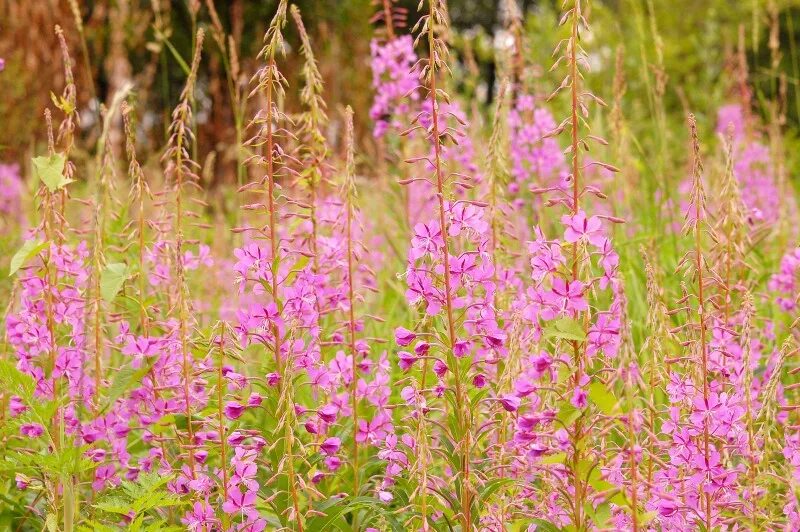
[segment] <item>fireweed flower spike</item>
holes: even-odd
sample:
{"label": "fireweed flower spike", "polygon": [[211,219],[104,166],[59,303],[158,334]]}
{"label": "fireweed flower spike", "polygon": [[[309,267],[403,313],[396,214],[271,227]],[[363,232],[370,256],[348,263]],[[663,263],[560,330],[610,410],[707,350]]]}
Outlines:
{"label": "fireweed flower spike", "polygon": [[197,35],[193,59],[190,72],[179,102],[173,112],[173,121],[170,127],[170,141],[164,156],[167,166],[165,173],[170,180],[174,202],[175,260],[177,291],[178,342],[182,361],[183,395],[182,399],[186,421],[185,449],[188,454],[189,470],[193,479],[195,474],[195,451],[193,419],[191,411],[193,401],[191,390],[193,386],[192,379],[191,348],[189,338],[189,304],[186,283],[184,220],[187,216],[184,194],[187,187],[198,186],[195,182],[199,179],[196,173],[197,164],[192,161],[189,154],[194,135],[192,129],[194,92],[199,65],[204,34],[201,29]]}
{"label": "fireweed flower spike", "polygon": [[[797,339],[800,328],[800,249],[793,237],[797,206],[790,186],[794,139],[779,51],[784,19],[776,1],[766,5],[772,71],[760,68],[757,89],[774,74],[775,101],[758,100],[768,118],[760,122],[747,75],[744,25],[734,75],[739,102],[719,109],[717,127],[689,120],[690,151],[671,150],[675,109],[661,101],[680,86],[668,86],[669,62],[658,2],[646,2],[627,19],[609,20],[633,47],[642,42],[653,61],[597,42],[596,55],[587,51],[589,0],[565,0],[552,72],[530,63],[526,47],[550,32],[528,33],[548,19],[521,12],[517,0],[497,2],[504,28],[493,28],[494,40],[450,27],[444,0],[422,1],[419,26],[407,32],[400,0],[373,0],[376,30],[369,47],[349,40],[285,1],[277,2],[258,58],[238,57],[253,33],[245,2],[186,1],[190,35],[166,0],[152,0],[151,62],[135,75],[136,92],[118,91],[102,103],[75,81],[101,72],[111,87],[125,87],[126,42],[141,36],[118,31],[127,17],[124,1],[109,3],[111,46],[101,68],[92,64],[83,24],[80,2],[69,0],[87,63],[71,61],[72,36],[56,29],[59,77],[34,158],[0,165],[0,323],[0,481],[0,522],[14,529],[184,529],[209,532],[259,532],[267,530],[576,530],[800,530],[800,392]],[[11,84],[8,124],[18,124],[16,91],[37,60],[35,47],[16,50],[1,77]],[[597,115],[590,86],[609,79],[615,70],[609,121]],[[374,95],[366,102],[348,69],[370,60]],[[330,112],[324,94],[343,95],[365,114]],[[181,65],[188,79],[163,78],[165,92],[158,92],[160,60]],[[14,130],[0,157],[23,157],[27,137]],[[204,34],[216,41],[215,53],[201,55]],[[238,213],[231,212],[233,181],[242,196]],[[554,105],[541,92],[557,75]],[[620,211],[631,219],[622,230],[611,230]],[[678,236],[681,216],[673,198],[685,209],[685,239]],[[621,179],[605,160],[610,157],[625,166]],[[476,64],[495,63],[489,78]]]}
{"label": "fireweed flower spike", "polygon": [[[53,133],[52,117],[48,108],[45,113],[48,141],[48,156],[34,159],[34,164],[54,164],[57,180],[48,184],[42,182],[36,192],[36,205],[41,221],[30,233],[27,245],[32,245],[35,251],[33,263],[19,270],[19,300],[15,312],[7,314],[5,338],[17,359],[14,373],[24,376],[28,385],[23,396],[14,400],[19,423],[11,426],[23,437],[39,440],[56,455],[67,451],[80,430],[79,412],[91,405],[95,391],[85,371],[84,361],[89,357],[86,335],[86,316],[89,269],[86,263],[90,253],[85,243],[74,247],[66,243],[68,227],[64,214],[68,196],[66,188],[75,178],[75,166],[70,157],[77,114],[76,91],[69,52],[61,28],[57,26],[56,31],[61,46],[66,82],[62,97],[54,101],[64,116],[56,138]],[[72,527],[75,519],[75,479],[47,469],[36,468],[43,485],[45,498],[60,522]],[[24,420],[31,413],[37,413],[36,422]],[[41,416],[43,404],[47,416]]]}
{"label": "fireweed flower spike", "polygon": [[[429,498],[440,487],[451,492],[446,503],[453,519],[459,521],[463,529],[470,529],[477,523],[475,510],[476,480],[474,471],[479,453],[474,430],[482,424],[483,409],[479,395],[469,388],[486,359],[496,359],[504,337],[496,322],[490,296],[493,289],[491,256],[484,250],[489,231],[484,203],[462,198],[469,180],[459,172],[459,162],[446,154],[448,147],[464,136],[459,127],[449,125],[447,116],[452,114],[449,97],[438,85],[447,71],[448,49],[443,37],[447,31],[444,3],[433,0],[415,29],[421,29],[416,41],[427,44],[427,56],[414,67],[423,83],[419,90],[426,95],[422,110],[404,134],[424,135],[431,155],[410,160],[430,175],[425,177],[436,216],[433,220],[420,220],[415,226],[409,254],[409,267],[405,274],[408,288],[406,296],[411,305],[422,304],[426,316],[423,322],[412,330],[400,327],[396,331],[396,339],[402,347],[413,343],[419,326],[429,328],[433,341],[415,345],[415,355],[423,361],[414,365],[406,354],[400,357],[400,364],[409,370],[410,378],[401,395],[414,420],[403,439],[411,466],[409,472],[417,481],[413,498],[420,514],[417,526],[427,530],[435,518]],[[447,440],[446,446],[454,450],[453,474],[455,482],[450,486],[435,476],[439,468],[434,450],[438,439]],[[432,437],[429,431],[444,421],[454,429]],[[439,407],[426,406],[445,395],[449,398]]]}
{"label": "fireweed flower spike", "polygon": [[[666,388],[670,398],[669,421],[662,425],[661,432],[673,440],[663,448],[669,453],[670,460],[653,477],[655,484],[649,507],[658,512],[662,523],[667,527],[694,526],[700,523],[708,530],[720,525],[723,511],[736,503],[735,489],[739,469],[728,463],[724,448],[729,445],[746,446],[747,442],[741,393],[726,383],[724,366],[729,364],[726,359],[742,352],[730,331],[725,301],[729,301],[728,274],[720,276],[706,257],[705,236],[709,234],[714,241],[719,241],[708,221],[706,198],[702,176],[703,172],[695,117],[689,116],[692,186],[684,231],[692,240],[693,248],[678,265],[695,287],[679,301],[687,312],[687,321],[673,331],[683,333],[687,356],[671,360],[669,383]],[[719,358],[714,354],[719,350],[730,354]],[[720,346],[719,341],[726,336],[728,345]],[[715,297],[714,291],[722,292],[722,297]]]}
{"label": "fireweed flower spike", "polygon": [[[565,379],[558,379],[562,387],[557,424],[552,426],[551,446],[565,450],[564,458],[548,468],[552,479],[541,479],[560,486],[563,496],[543,507],[543,513],[555,512],[557,522],[583,530],[592,527],[592,518],[586,509],[601,486],[590,472],[608,459],[601,453],[605,447],[602,436],[607,432],[608,415],[614,411],[613,396],[614,381],[601,376],[611,368],[618,351],[623,300],[622,284],[617,273],[618,261],[602,218],[586,214],[584,207],[588,194],[603,198],[597,187],[585,181],[586,169],[596,165],[615,172],[614,166],[581,157],[593,144],[606,145],[605,141],[582,131],[588,128],[585,117],[591,102],[604,105],[601,99],[588,92],[583,84],[583,72],[588,64],[581,43],[581,33],[588,30],[582,1],[567,2],[561,23],[569,28],[569,36],[557,44],[555,68],[567,70],[563,81],[550,97],[566,92],[570,103],[570,115],[545,136],[553,137],[565,131],[569,133],[569,145],[564,152],[569,162],[569,170],[556,185],[539,187],[534,192],[545,195],[547,205],[561,205],[569,212],[561,217],[564,228],[563,240],[547,240],[539,227],[535,229],[537,240],[528,244],[534,284],[528,291],[529,302],[525,312],[535,331],[535,338],[547,340],[552,347],[551,357],[568,363],[570,375]],[[533,465],[548,448],[529,432],[532,424],[519,424],[517,432],[518,449]],[[592,296],[609,291],[611,303],[607,310],[600,310]],[[525,381],[517,381],[521,391],[527,388]],[[570,351],[569,360],[563,352]]]}
{"label": "fireweed flower spike", "polygon": [[[297,161],[286,148],[296,138],[286,127],[293,124],[280,108],[287,82],[278,68],[277,59],[286,52],[282,32],[286,22],[288,3],[282,0],[264,38],[264,46],[258,56],[265,62],[253,78],[252,98],[258,95],[265,107],[257,112],[250,125],[253,134],[246,144],[253,152],[248,161],[259,173],[259,179],[240,187],[241,192],[260,195],[260,202],[246,205],[244,209],[264,213],[258,225],[235,228],[253,240],[236,251],[238,282],[242,290],[251,294],[254,302],[239,312],[239,330],[243,345],[256,345],[270,359],[269,400],[274,402],[274,424],[267,435],[272,475],[264,485],[267,500],[276,502],[281,523],[299,530],[304,530],[305,514],[303,494],[315,494],[313,487],[306,483],[301,474],[306,452],[298,430],[300,416],[308,416],[311,411],[297,403],[296,386],[301,371],[311,372],[320,366],[318,307],[314,293],[314,274],[312,265],[301,266],[302,249],[292,243],[280,222],[306,217],[307,205],[290,198],[279,181],[290,180],[297,175],[290,166]],[[229,509],[235,509],[245,503],[248,508],[254,504],[255,491],[228,490],[230,494],[243,494]],[[249,523],[257,519],[257,512],[245,511],[243,523]],[[255,463],[255,450],[249,450],[242,456]],[[308,82],[314,83],[312,73],[307,70]],[[316,102],[316,96],[306,95]]]}
{"label": "fireweed flower spike", "polygon": [[[366,320],[375,320],[375,316],[364,316],[361,309],[365,303],[364,286],[365,277],[358,273],[357,264],[367,253],[366,247],[359,237],[364,232],[361,228],[355,177],[355,144],[352,109],[348,107],[345,112],[345,139],[346,155],[344,172],[339,194],[344,205],[346,267],[343,271],[347,296],[343,303],[347,343],[350,366],[348,373],[351,417],[352,421],[352,451],[353,481],[352,496],[357,497],[362,490],[362,470],[360,464],[360,455],[364,453],[362,449],[371,447],[384,448],[387,444],[387,438],[394,435],[391,412],[388,408],[389,388],[389,365],[385,352],[376,365],[369,355],[371,350],[367,338],[362,336]],[[379,495],[392,486],[391,460],[389,468],[385,477],[377,488]],[[358,515],[354,514],[354,526],[358,526]],[[333,440],[338,446],[338,438]],[[370,372],[373,379],[368,379]]]}

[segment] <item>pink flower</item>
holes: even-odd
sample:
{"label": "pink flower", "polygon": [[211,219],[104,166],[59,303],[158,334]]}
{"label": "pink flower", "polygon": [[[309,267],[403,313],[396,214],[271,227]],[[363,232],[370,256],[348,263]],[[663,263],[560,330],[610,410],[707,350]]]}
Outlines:
{"label": "pink flower", "polygon": [[280,375],[276,372],[272,372],[268,374],[267,374],[266,378],[268,386],[272,387],[277,386],[280,380]]}
{"label": "pink flower", "polygon": [[223,503],[222,508],[223,511],[228,514],[236,514],[241,512],[247,515],[255,513],[255,503],[257,499],[257,495],[255,491],[247,491],[243,493],[237,488],[228,491],[228,499]]}
{"label": "pink flower", "polygon": [[564,235],[564,240],[570,243],[574,243],[586,238],[594,247],[602,248],[605,240],[602,229],[602,222],[597,216],[593,216],[587,219],[585,212],[580,210],[573,216],[566,215],[562,217],[562,222],[566,227]]}
{"label": "pink flower", "polygon": [[662,499],[658,503],[657,507],[659,515],[667,518],[672,517],[676,515],[679,509],[679,506],[675,501]]}
{"label": "pink flower", "polygon": [[244,413],[245,407],[236,401],[230,401],[225,404],[224,408],[224,412],[225,416],[232,420],[237,419]]}
{"label": "pink flower", "polygon": [[588,395],[585,389],[579,386],[575,388],[572,396],[571,403],[575,408],[582,409],[586,407],[588,403]]}
{"label": "pink flower", "polygon": [[9,410],[12,417],[15,417],[26,411],[28,407],[24,405],[21,397],[15,395],[11,396],[9,404]]}
{"label": "pink flower", "polygon": [[331,455],[337,453],[340,447],[341,443],[340,438],[335,437],[331,437],[324,440],[320,446],[320,448],[324,454]]}
{"label": "pink flower", "polygon": [[420,342],[415,346],[414,350],[415,354],[419,356],[426,356],[428,353],[430,349],[430,344],[427,342]]}
{"label": "pink flower", "polygon": [[460,358],[465,356],[469,353],[470,347],[470,342],[465,340],[457,340],[453,347],[453,353],[455,356]]}
{"label": "pink flower", "polygon": [[438,314],[442,310],[443,295],[437,287],[433,283],[429,274],[421,270],[413,269],[409,269],[407,276],[407,280],[408,288],[406,292],[406,297],[409,303],[416,304],[424,300],[427,305],[426,309],[426,313],[431,316]]}
{"label": "pink flower", "polygon": [[92,488],[96,491],[100,491],[108,484],[115,485],[119,483],[119,479],[116,479],[116,470],[114,465],[110,464],[106,464],[98,467],[95,472],[95,479],[92,483]]}
{"label": "pink flower", "polygon": [[160,340],[147,337],[129,337],[127,343],[122,350],[122,354],[138,357],[147,357],[158,356]]}
{"label": "pink flower", "polygon": [[338,470],[341,466],[342,462],[340,458],[336,456],[327,456],[324,461],[325,464],[329,471],[334,472]]}
{"label": "pink flower", "polygon": [[549,369],[553,362],[553,359],[546,352],[542,352],[533,359],[533,367],[536,373],[540,376],[542,375]]}
{"label": "pink flower", "polygon": [[403,327],[397,327],[395,330],[395,335],[396,343],[400,346],[404,347],[410,345],[411,341],[412,343],[416,337],[415,333]]}
{"label": "pink flower", "polygon": [[509,412],[514,412],[518,409],[521,404],[521,400],[519,397],[512,395],[505,395],[498,398],[498,400],[504,409]]}
{"label": "pink flower", "polygon": [[433,368],[434,372],[439,378],[443,378],[447,372],[448,368],[445,362],[440,359],[437,359],[434,364]]}
{"label": "pink flower", "polygon": [[181,522],[187,526],[187,530],[193,531],[212,530],[217,522],[213,509],[207,501],[195,501],[191,510],[187,511],[181,519]]}
{"label": "pink flower", "polygon": [[383,440],[391,429],[391,421],[383,412],[378,412],[370,422],[363,419],[359,419],[358,424],[358,430],[356,436],[356,441],[360,442],[368,442],[373,444]]}
{"label": "pink flower", "polygon": [[399,363],[399,367],[404,371],[408,371],[418,359],[418,357],[411,353],[406,351],[398,351]]}
{"label": "pink flower", "polygon": [[606,312],[598,313],[597,321],[593,324],[588,333],[588,340],[587,355],[592,356],[601,351],[609,358],[614,358],[617,354],[620,345],[619,328],[619,319]]}
{"label": "pink flower", "polygon": [[517,397],[526,397],[532,393],[536,391],[537,388],[532,379],[527,375],[523,374],[515,380],[514,385],[515,393]]}
{"label": "pink flower", "polygon": [[414,261],[428,254],[432,256],[437,255],[444,246],[444,240],[439,225],[433,222],[427,224],[420,222],[414,226],[414,235],[411,242],[411,249],[409,253],[409,260]]}
{"label": "pink flower", "polygon": [[317,413],[320,418],[325,422],[329,424],[335,422],[338,415],[339,409],[338,407],[332,404],[327,404],[319,409]]}
{"label": "pink flower", "polygon": [[41,424],[35,423],[27,423],[20,426],[20,434],[29,438],[36,438],[40,436],[44,433],[44,429]]}
{"label": "pink flower", "polygon": [[472,204],[461,201],[449,206],[450,218],[450,222],[448,232],[449,236],[458,236],[463,229],[470,229],[479,234],[485,233],[488,229],[488,223],[483,220],[482,209]]}
{"label": "pink flower", "polygon": [[584,285],[581,281],[573,280],[565,280],[556,276],[553,280],[551,292],[545,294],[546,301],[551,307],[542,311],[542,317],[546,319],[551,319],[556,316],[564,314],[571,315],[588,309],[588,305],[583,297],[584,289]]}

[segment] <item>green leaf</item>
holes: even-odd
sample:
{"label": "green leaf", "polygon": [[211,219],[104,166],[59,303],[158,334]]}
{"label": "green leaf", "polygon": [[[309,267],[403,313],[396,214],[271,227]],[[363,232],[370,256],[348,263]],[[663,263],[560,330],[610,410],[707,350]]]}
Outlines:
{"label": "green leaf", "polygon": [[603,383],[595,381],[590,384],[588,394],[592,402],[597,405],[600,410],[605,414],[611,414],[616,410],[618,402],[616,397],[611,393]]}
{"label": "green leaf", "polygon": [[100,283],[100,289],[102,297],[105,301],[110,302],[114,299],[121,289],[125,282],[130,277],[130,273],[126,264],[122,263],[112,263],[107,265],[101,274]]}
{"label": "green leaf", "polygon": [[51,100],[56,107],[66,114],[72,114],[75,110],[75,106],[62,96],[56,96],[51,90],[50,94]]}
{"label": "green leaf", "polygon": [[515,480],[511,478],[501,478],[497,479],[494,479],[487,482],[483,485],[479,491],[479,501],[485,504],[495,492],[502,488],[515,482]]}
{"label": "green leaf", "polygon": [[25,263],[48,246],[48,242],[39,240],[28,240],[23,245],[13,256],[10,263],[9,273],[9,277],[13,276]]}
{"label": "green leaf", "polygon": [[642,525],[646,525],[653,521],[658,515],[656,511],[650,511],[652,512],[638,513],[638,522]]}
{"label": "green leaf", "polygon": [[557,453],[542,457],[539,462],[541,464],[560,464],[565,462],[566,458],[566,453],[562,452]]}
{"label": "green leaf", "polygon": [[0,360],[0,383],[3,389],[19,395],[29,402],[33,396],[36,384],[34,378],[21,372],[16,366],[5,360]]}
{"label": "green leaf", "polygon": [[560,532],[561,529],[551,522],[541,519],[532,519],[530,523],[536,525],[536,532]]}
{"label": "green leaf", "polygon": [[73,181],[64,176],[63,172],[66,165],[66,160],[65,155],[58,153],[48,156],[41,156],[33,158],[32,161],[35,175],[45,184],[50,192],[56,192],[64,187]]}
{"label": "green leaf", "polygon": [[117,371],[108,393],[107,402],[109,407],[124,393],[129,390],[132,383],[140,383],[142,379],[150,370],[150,365],[146,365],[138,369],[134,369],[129,367],[124,367]]}
{"label": "green leaf", "polygon": [[45,522],[46,529],[50,532],[58,532],[58,520],[56,514],[48,513]]}
{"label": "green leaf", "polygon": [[93,505],[96,508],[105,512],[123,515],[127,515],[131,510],[129,501],[118,497],[108,496],[101,501]]}
{"label": "green leaf", "polygon": [[557,415],[557,419],[565,426],[569,426],[573,424],[581,415],[582,411],[576,408],[570,403],[566,401],[562,401],[560,406],[559,411]]}
{"label": "green leaf", "polygon": [[319,513],[307,521],[307,530],[326,530],[345,529],[338,525],[343,522],[344,515],[363,509],[367,510],[364,516],[368,523],[379,517],[386,519],[391,530],[399,531],[403,529],[399,522],[387,511],[384,504],[371,497],[360,496],[351,499],[343,498],[332,498],[315,505],[315,510]]}
{"label": "green leaf", "polygon": [[602,529],[607,527],[608,522],[611,518],[611,510],[608,503],[599,504],[596,508],[590,503],[586,503],[585,508],[586,514],[590,516],[592,519],[593,524]]}
{"label": "green leaf", "polygon": [[574,319],[566,317],[562,317],[549,323],[544,330],[544,337],[549,338],[553,337],[571,341],[583,342],[586,338],[586,334],[582,325]]}

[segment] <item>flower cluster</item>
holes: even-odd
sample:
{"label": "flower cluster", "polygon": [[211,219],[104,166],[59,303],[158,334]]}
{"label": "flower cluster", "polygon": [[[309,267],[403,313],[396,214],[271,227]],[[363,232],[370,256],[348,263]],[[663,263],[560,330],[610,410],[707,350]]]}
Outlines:
{"label": "flower cluster", "polygon": [[748,133],[741,105],[732,104],[721,107],[718,111],[717,133],[724,138],[729,134],[729,127],[732,127],[734,146],[734,174],[739,183],[742,198],[748,210],[748,223],[756,226],[775,223],[780,212],[780,196],[776,182],[776,173],[769,147],[760,141],[752,130]]}
{"label": "flower cluster", "polygon": [[23,203],[23,184],[21,179],[18,165],[12,164],[0,164],[0,219],[2,219],[2,223],[0,223],[0,230],[7,231],[14,225],[20,224],[23,220],[24,212]]}
{"label": "flower cluster", "polygon": [[526,193],[530,188],[543,188],[560,184],[568,172],[564,155],[558,142],[551,134],[556,130],[557,125],[550,111],[545,108],[536,105],[534,97],[530,95],[518,95],[508,116],[511,169],[512,180],[508,185],[508,193],[518,209],[529,199]]}
{"label": "flower cluster", "polygon": [[418,84],[418,76],[415,72],[417,58],[412,37],[406,34],[383,42],[373,38],[370,44],[371,65],[375,95],[370,111],[370,116],[375,122],[373,133],[375,137],[382,137],[389,131],[399,132],[404,128],[420,97],[416,91]]}
{"label": "flower cluster", "polygon": [[795,248],[784,255],[781,259],[779,271],[771,276],[768,283],[768,287],[772,292],[776,294],[776,301],[783,311],[791,313],[797,309],[800,287],[798,287],[798,273],[800,270],[800,248]]}

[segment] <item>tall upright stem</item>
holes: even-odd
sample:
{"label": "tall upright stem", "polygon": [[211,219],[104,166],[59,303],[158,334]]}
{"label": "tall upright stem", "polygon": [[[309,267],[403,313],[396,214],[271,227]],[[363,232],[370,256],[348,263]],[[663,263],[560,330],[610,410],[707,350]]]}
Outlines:
{"label": "tall upright stem", "polygon": [[[445,293],[445,303],[447,319],[447,331],[451,361],[458,361],[453,352],[456,341],[449,261],[449,241],[447,217],[445,201],[445,178],[442,168],[442,157],[436,77],[435,28],[431,27],[428,34],[429,54],[429,96],[431,100],[431,115],[432,123],[430,137],[434,145],[434,163],[440,227],[444,243],[443,258]],[[460,466],[461,470],[461,488],[460,501],[463,530],[469,530],[471,525],[470,462],[470,438],[469,415],[465,410],[464,392],[461,381],[460,368],[455,363],[453,369],[456,400],[457,420],[462,440],[457,444],[461,452]],[[430,1],[430,25],[437,18],[435,14],[435,2]]]}
{"label": "tall upright stem", "polygon": [[[218,429],[220,441],[220,468],[222,472],[222,488],[223,500],[227,500],[228,496],[228,473],[227,469],[228,465],[226,457],[226,443],[225,424],[223,412],[224,385],[225,379],[223,372],[223,368],[225,360],[225,335],[226,331],[224,322],[221,322],[220,327],[219,362],[217,368],[217,396],[218,406],[217,410],[218,420]],[[229,525],[229,517],[227,513],[223,511],[223,525],[226,529]]]}
{"label": "tall upright stem", "polygon": [[[705,304],[705,288],[703,272],[704,268],[701,223],[704,208],[701,187],[701,166],[695,119],[690,115],[690,127],[693,155],[693,178],[695,182],[693,196],[695,217],[693,225],[695,265],[698,287],[698,318],[700,334],[701,374],[704,402],[707,407],[709,397],[707,331]],[[703,422],[703,435],[702,439],[705,467],[709,467],[710,450],[708,418],[704,415]],[[711,530],[711,493],[704,493],[703,497],[705,501],[705,522],[706,530]]]}
{"label": "tall upright stem", "polygon": [[[279,294],[279,279],[280,249],[277,228],[277,209],[275,199],[275,138],[273,109],[275,104],[275,91],[273,86],[276,81],[274,74],[276,68],[275,47],[270,47],[265,85],[265,93],[267,110],[266,121],[267,206],[269,222],[269,236],[271,251],[271,283],[272,297],[279,314],[283,312],[283,306]],[[298,531],[302,531],[303,527],[295,475],[295,468],[293,452],[294,442],[294,434],[292,425],[294,404],[293,403],[291,361],[288,357],[284,364],[282,358],[282,342],[277,324],[273,324],[273,344],[274,358],[281,385],[281,397],[279,402],[287,409],[287,416],[283,419],[284,427],[283,435],[289,492],[289,503],[292,507]]]}
{"label": "tall upright stem", "polygon": [[[571,131],[572,181],[572,214],[576,215],[579,211],[580,189],[580,162],[579,129],[580,125],[579,106],[580,75],[578,69],[578,42],[579,37],[578,28],[581,16],[580,0],[575,0],[571,20],[571,34],[569,48],[569,64],[571,111],[570,118]],[[581,458],[581,441],[583,437],[582,416],[576,419],[572,433],[573,445],[573,461],[571,469],[574,493],[574,523],[576,530],[581,531],[583,524],[584,489],[582,480],[579,473]],[[575,366],[574,386],[579,386],[582,379],[584,362],[581,347],[579,341],[573,341],[573,362]],[[577,281],[579,277],[579,252],[578,241],[572,244],[572,265],[571,272],[573,281]]]}
{"label": "tall upright stem", "polygon": [[[354,284],[355,264],[353,233],[353,219],[355,212],[354,198],[355,192],[355,176],[353,118],[352,108],[347,107],[345,115],[346,125],[346,160],[345,181],[343,189],[346,214],[346,228],[348,302],[349,300],[348,319],[349,344],[352,360],[352,376],[350,389],[353,424],[353,479],[354,485],[353,496],[358,496],[359,492],[359,448],[357,435],[358,431],[358,409],[357,386],[358,366],[356,344],[356,328],[355,309],[356,301]],[[357,528],[357,520],[354,520],[354,528]]]}

